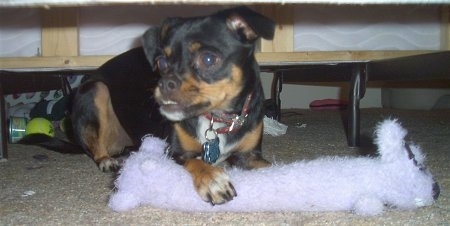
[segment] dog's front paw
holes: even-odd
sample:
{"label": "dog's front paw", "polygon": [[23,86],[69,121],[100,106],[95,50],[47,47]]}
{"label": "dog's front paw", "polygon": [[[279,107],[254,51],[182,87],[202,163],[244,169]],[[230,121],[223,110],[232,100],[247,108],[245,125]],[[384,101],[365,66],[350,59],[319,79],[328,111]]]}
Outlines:
{"label": "dog's front paw", "polygon": [[215,169],[198,177],[194,181],[196,189],[201,198],[207,202],[211,203],[212,205],[221,204],[225,203],[233,199],[237,194],[231,182],[230,181],[229,177],[222,169],[218,168],[213,168]]}
{"label": "dog's front paw", "polygon": [[120,165],[118,161],[116,159],[109,157],[105,158],[103,158],[98,164],[99,169],[104,172],[114,172],[118,170]]}
{"label": "dog's front paw", "polygon": [[209,165],[201,161],[194,160],[197,164],[191,164],[187,168],[193,177],[194,183],[196,190],[200,196],[203,200],[212,204],[212,205],[221,204],[225,203],[231,200],[237,196],[236,190],[230,181],[230,179],[223,169]]}

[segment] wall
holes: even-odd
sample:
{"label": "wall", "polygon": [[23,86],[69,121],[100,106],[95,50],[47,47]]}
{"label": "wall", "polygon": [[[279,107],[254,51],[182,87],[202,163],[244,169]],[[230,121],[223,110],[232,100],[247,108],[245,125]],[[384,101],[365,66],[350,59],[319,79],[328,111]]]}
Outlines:
{"label": "wall", "polygon": [[[328,51],[351,50],[434,50],[445,49],[445,46],[441,46],[441,31],[439,13],[439,6],[381,6],[364,6],[302,5],[295,8],[294,19],[295,23],[294,30],[294,51]],[[283,90],[281,94],[282,102],[282,108],[308,108],[311,101],[321,99],[342,99],[347,100],[349,85],[342,83],[312,83],[296,85],[288,84],[283,85]],[[382,107],[382,88],[377,84],[376,86],[367,88],[365,96],[360,103],[361,108],[376,107]],[[266,96],[270,96],[271,75],[264,75],[263,79],[266,91]]]}

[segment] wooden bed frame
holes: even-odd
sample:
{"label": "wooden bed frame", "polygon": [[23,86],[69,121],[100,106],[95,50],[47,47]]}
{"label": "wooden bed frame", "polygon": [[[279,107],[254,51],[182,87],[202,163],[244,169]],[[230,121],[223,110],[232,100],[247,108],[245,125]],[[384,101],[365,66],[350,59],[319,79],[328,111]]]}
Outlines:
{"label": "wooden bed frame", "polygon": [[[163,2],[167,4],[181,1],[146,0],[137,1],[115,0],[87,1],[83,0],[74,1],[27,0],[5,0],[0,3],[0,7],[32,6],[41,8],[42,23],[41,56],[37,57],[0,57],[0,70],[59,70],[63,69],[76,70],[94,69],[114,56],[109,55],[95,56],[79,56],[78,11],[79,7],[84,7],[94,4],[136,4],[145,2],[155,4]],[[255,6],[259,11],[275,20],[278,24],[273,41],[264,40],[260,41],[260,52],[256,54],[257,59],[261,66],[307,64],[321,62],[364,61],[390,58],[413,55],[431,52],[426,50],[420,51],[342,51],[294,52],[294,37],[293,32],[294,14],[292,5],[263,4]],[[441,50],[448,50],[450,45],[450,32],[449,5],[441,5]],[[231,3],[239,3],[239,0],[231,1],[204,0],[196,1],[186,0],[182,3],[200,3],[204,4]],[[289,1],[256,1],[260,2],[291,2]],[[80,2],[78,6],[74,2]],[[31,4],[26,2],[36,2]],[[62,5],[66,7],[58,7]]]}
{"label": "wooden bed frame", "polygon": [[[449,52],[435,54],[436,50],[406,51],[346,51],[294,52],[294,37],[293,32],[294,14],[292,4],[307,4],[311,3],[328,4],[416,4],[424,3],[440,5],[441,31],[441,51],[448,51],[450,44],[450,4],[444,0],[417,0],[399,1],[370,0],[363,1],[351,0],[336,0],[332,1],[318,0],[305,0],[301,1],[287,0],[277,1],[263,0],[251,1],[259,11],[275,20],[278,24],[274,40],[270,41],[262,40],[256,57],[263,70],[273,72],[275,76],[272,94],[273,98],[277,100],[278,108],[282,105],[279,98],[284,77],[299,75],[299,79],[303,78],[307,80],[325,80],[315,73],[314,78],[305,74],[305,70],[309,72],[313,69],[319,73],[323,70],[331,70],[337,74],[343,73],[348,76],[338,76],[334,78],[325,78],[334,81],[349,81],[353,84],[350,96],[350,109],[348,129],[348,140],[350,146],[357,146],[359,141],[359,101],[364,95],[365,82],[370,79],[383,78],[382,73],[393,67],[386,64],[386,59],[404,59],[409,62],[418,60],[407,56],[421,56],[425,54],[431,54],[440,58],[439,62],[444,62],[445,67],[438,67],[437,72],[432,72],[433,76],[427,76],[426,79],[450,79],[450,72],[447,68],[450,61],[450,56]],[[5,0],[0,3],[0,7],[36,7],[41,8],[42,23],[41,56],[35,57],[0,57],[0,71],[13,71],[17,72],[30,71],[48,72],[63,71],[78,71],[93,70],[114,56],[109,55],[95,56],[79,56],[79,29],[78,21],[80,8],[95,5],[140,4],[248,4],[248,0],[221,1],[217,0],[183,0],[66,0]],[[9,86],[0,78],[0,124],[2,130],[0,134],[0,158],[7,156],[6,147],[6,132],[5,105],[3,95],[4,87]],[[429,73],[429,71],[411,72],[405,72],[403,77],[392,74],[385,78],[389,80],[396,78],[402,79],[417,78],[418,72]],[[373,65],[383,65],[371,74],[368,68],[377,67]],[[434,62],[434,58],[429,59],[428,55],[424,55],[427,60]],[[404,64],[400,63],[402,70],[406,70]],[[388,69],[382,68],[387,65]]]}

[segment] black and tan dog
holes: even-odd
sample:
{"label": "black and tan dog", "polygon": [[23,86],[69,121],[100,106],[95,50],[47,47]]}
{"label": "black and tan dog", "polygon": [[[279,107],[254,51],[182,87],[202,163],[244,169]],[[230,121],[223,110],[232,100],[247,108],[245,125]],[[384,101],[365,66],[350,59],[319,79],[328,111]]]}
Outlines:
{"label": "black and tan dog", "polygon": [[[274,32],[274,23],[267,18],[245,7],[227,9],[206,17],[166,19],[160,27],[152,27],[143,36],[143,47],[129,51],[111,60],[101,67],[96,75],[92,76],[80,86],[74,101],[72,117],[75,136],[84,149],[89,153],[102,170],[106,171],[114,169],[119,165],[112,156],[121,152],[125,146],[138,145],[142,136],[149,133],[164,137],[168,134],[170,145],[169,152],[176,162],[183,165],[192,176],[195,187],[202,199],[213,204],[222,204],[232,199],[237,194],[228,176],[222,168],[214,165],[225,160],[236,166],[251,169],[268,166],[269,162],[263,159],[261,149],[261,142],[263,131],[263,103],[264,97],[259,75],[259,67],[254,57],[255,41],[259,38],[272,39]],[[164,129],[167,125],[171,127],[170,131]],[[171,121],[164,120],[159,113]]]}

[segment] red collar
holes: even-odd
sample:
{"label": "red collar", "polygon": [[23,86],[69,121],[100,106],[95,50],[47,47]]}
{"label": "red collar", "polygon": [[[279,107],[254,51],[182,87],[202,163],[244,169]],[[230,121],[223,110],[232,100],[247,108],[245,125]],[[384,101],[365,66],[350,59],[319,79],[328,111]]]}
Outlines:
{"label": "red collar", "polygon": [[236,114],[229,114],[224,112],[218,113],[205,113],[204,116],[208,119],[213,121],[211,122],[217,122],[224,123],[226,126],[218,128],[214,131],[218,134],[227,134],[233,132],[235,132],[240,129],[245,122],[248,115],[248,113],[250,102],[252,98],[252,93],[250,93],[247,97],[243,107],[240,115]]}

